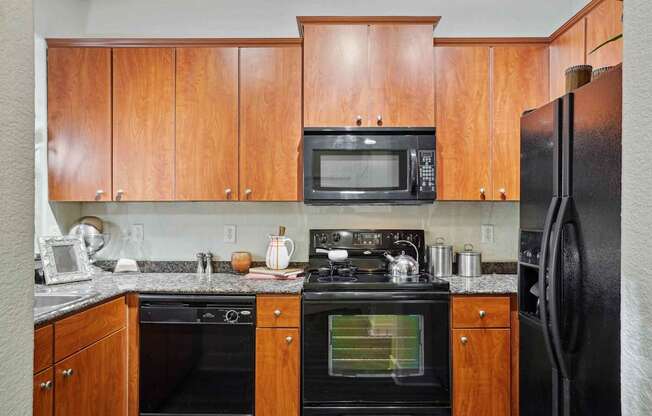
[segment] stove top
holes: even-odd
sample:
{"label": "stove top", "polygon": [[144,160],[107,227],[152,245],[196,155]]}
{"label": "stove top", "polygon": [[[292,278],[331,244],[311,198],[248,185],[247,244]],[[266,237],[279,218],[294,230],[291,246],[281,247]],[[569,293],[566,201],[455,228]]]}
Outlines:
{"label": "stove top", "polygon": [[323,275],[317,270],[313,270],[308,272],[304,286],[304,291],[316,291],[320,292],[329,291],[365,291],[369,290],[380,291],[395,291],[399,290],[424,291],[449,291],[449,285],[447,281],[436,278],[426,273],[422,273],[418,275],[398,278],[382,273],[356,273],[348,276],[334,275]]}

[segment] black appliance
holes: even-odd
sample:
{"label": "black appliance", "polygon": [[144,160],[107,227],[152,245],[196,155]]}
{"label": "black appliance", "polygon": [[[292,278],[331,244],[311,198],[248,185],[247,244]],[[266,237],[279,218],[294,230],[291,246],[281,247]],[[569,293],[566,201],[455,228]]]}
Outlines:
{"label": "black appliance", "polygon": [[431,203],[436,197],[435,128],[406,128],[402,129],[380,128],[305,128],[303,142],[304,180],[304,201],[308,204],[344,204],[361,203],[408,204]]}
{"label": "black appliance", "polygon": [[140,295],[140,415],[178,416],[185,415],[253,415],[254,400],[255,296],[220,296]]}
{"label": "black appliance", "polygon": [[620,415],[620,250],[622,74],[620,66],[589,84],[521,117],[521,181],[519,283],[520,349],[520,415],[536,416]]}
{"label": "black appliance", "polygon": [[[424,252],[424,230],[310,230],[309,269],[304,287],[303,305],[302,390],[303,416],[321,416],[384,415],[403,416],[422,415],[437,416],[450,415],[449,290],[448,282],[434,278],[426,273],[404,278],[393,278],[387,275],[387,261],[383,255],[386,250],[395,255],[403,251],[421,261],[421,270],[427,270]],[[346,249],[349,253],[349,260],[339,263],[329,262],[327,255],[315,252],[317,248]],[[407,243],[394,243],[399,240],[406,240],[415,244],[419,254]]]}

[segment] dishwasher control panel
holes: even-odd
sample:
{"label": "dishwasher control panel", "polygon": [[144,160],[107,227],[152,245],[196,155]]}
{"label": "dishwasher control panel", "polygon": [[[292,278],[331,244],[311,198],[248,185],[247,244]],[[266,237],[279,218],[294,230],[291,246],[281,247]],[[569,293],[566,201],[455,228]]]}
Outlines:
{"label": "dishwasher control panel", "polygon": [[193,296],[188,298],[168,296],[141,296],[140,317],[140,323],[151,324],[182,323],[192,324],[254,325],[255,319],[255,301],[245,304],[245,302],[233,302],[237,297],[230,298],[226,296],[220,298],[224,303],[213,302],[211,297]]}

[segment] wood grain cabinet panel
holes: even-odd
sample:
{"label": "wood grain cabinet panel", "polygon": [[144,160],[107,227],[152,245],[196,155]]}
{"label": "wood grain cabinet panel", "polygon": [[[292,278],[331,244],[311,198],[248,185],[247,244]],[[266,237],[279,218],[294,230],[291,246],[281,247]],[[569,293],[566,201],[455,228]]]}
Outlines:
{"label": "wood grain cabinet panel", "polygon": [[420,24],[410,25],[373,24],[369,28],[369,45],[370,109],[368,125],[372,126],[431,127],[435,124],[434,107],[434,63],[432,47],[433,26]]}
{"label": "wood grain cabinet panel", "polygon": [[127,353],[126,349],[127,329],[122,329],[60,362],[55,367],[55,415],[60,416],[97,415],[112,415],[119,416],[127,414]]}
{"label": "wood grain cabinet panel", "polygon": [[175,168],[176,200],[238,200],[238,49],[234,47],[223,48],[176,48],[176,159]]}
{"label": "wood grain cabinet panel", "polygon": [[300,330],[296,328],[289,329],[269,328],[257,328],[256,333],[256,355],[255,388],[256,393],[255,406],[255,415],[260,416],[298,416],[300,411]]}
{"label": "wood grain cabinet panel", "polygon": [[102,304],[60,320],[54,323],[54,351],[55,361],[58,361],[70,355],[112,333],[126,326],[127,311],[124,297],[119,298]]}
{"label": "wood grain cabinet panel", "polygon": [[54,386],[53,369],[54,368],[50,367],[35,375],[33,385],[33,416],[51,416],[53,412]]}
{"label": "wood grain cabinet panel", "polygon": [[495,327],[510,328],[510,298],[505,296],[455,296],[452,300],[452,324],[454,328],[482,328]]}
{"label": "wood grain cabinet panel", "polygon": [[453,395],[453,415],[458,416],[510,416],[510,329],[452,329],[452,335]]}
{"label": "wood grain cabinet panel", "polygon": [[304,64],[304,127],[333,127],[366,125],[369,118],[368,109],[368,90],[369,86],[368,65],[368,24],[350,25],[318,25],[306,24],[304,28],[303,60]]}
{"label": "wood grain cabinet panel", "polygon": [[175,50],[171,48],[114,48],[113,53],[113,183],[114,199],[122,201],[149,201],[170,200],[174,198],[175,120]]}
{"label": "wood grain cabinet panel", "polygon": [[47,65],[48,77],[48,175],[49,199],[55,201],[104,201],[111,200],[112,173],[111,160],[111,50],[107,48],[49,48]]}
{"label": "wood grain cabinet panel", "polygon": [[592,10],[586,17],[586,31],[587,63],[593,66],[594,69],[606,66],[613,66],[622,62],[623,44],[623,38],[606,45],[593,53],[589,53],[598,46],[609,39],[623,32],[623,24],[622,20],[623,12],[623,2],[618,0],[605,0]]}
{"label": "wood grain cabinet panel", "polygon": [[261,295],[257,297],[257,310],[256,315],[258,327],[299,327],[301,319],[301,298],[298,296],[271,296]]}
{"label": "wood grain cabinet panel", "polygon": [[53,364],[53,344],[54,334],[53,325],[50,324],[43,327],[36,329],[34,333],[34,354],[33,369],[34,373],[40,372]]}
{"label": "wood grain cabinet panel", "polygon": [[301,199],[301,140],[302,136],[301,115],[301,48],[297,46],[286,46],[282,47],[263,47],[241,48],[240,53],[240,143],[239,149],[240,189],[240,199],[248,201],[296,201]]}
{"label": "wood grain cabinet panel", "polygon": [[489,193],[491,189],[490,176],[490,138],[489,65],[490,49],[486,46],[436,46],[435,51],[435,73],[437,97],[436,102],[437,148],[437,200],[482,200],[490,197]]}
{"label": "wood grain cabinet panel", "polygon": [[580,65],[585,63],[586,45],[586,24],[585,19],[581,19],[561,35],[552,41],[550,45],[550,101],[565,94],[565,70],[570,67],[576,65]]}
{"label": "wood grain cabinet panel", "polygon": [[520,200],[520,118],[524,110],[535,108],[547,102],[549,97],[548,86],[548,46],[535,45],[537,46],[497,46],[492,48],[493,57],[492,78],[492,122],[491,141],[492,145],[491,160],[492,186],[490,199],[516,201]]}

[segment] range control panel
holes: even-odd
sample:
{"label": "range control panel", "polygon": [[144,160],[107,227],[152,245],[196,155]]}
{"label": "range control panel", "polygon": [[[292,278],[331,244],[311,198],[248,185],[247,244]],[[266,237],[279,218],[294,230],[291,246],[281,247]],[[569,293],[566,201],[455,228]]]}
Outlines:
{"label": "range control panel", "polygon": [[419,192],[435,192],[435,183],[436,179],[435,168],[435,150],[421,150],[418,152],[419,164]]}

